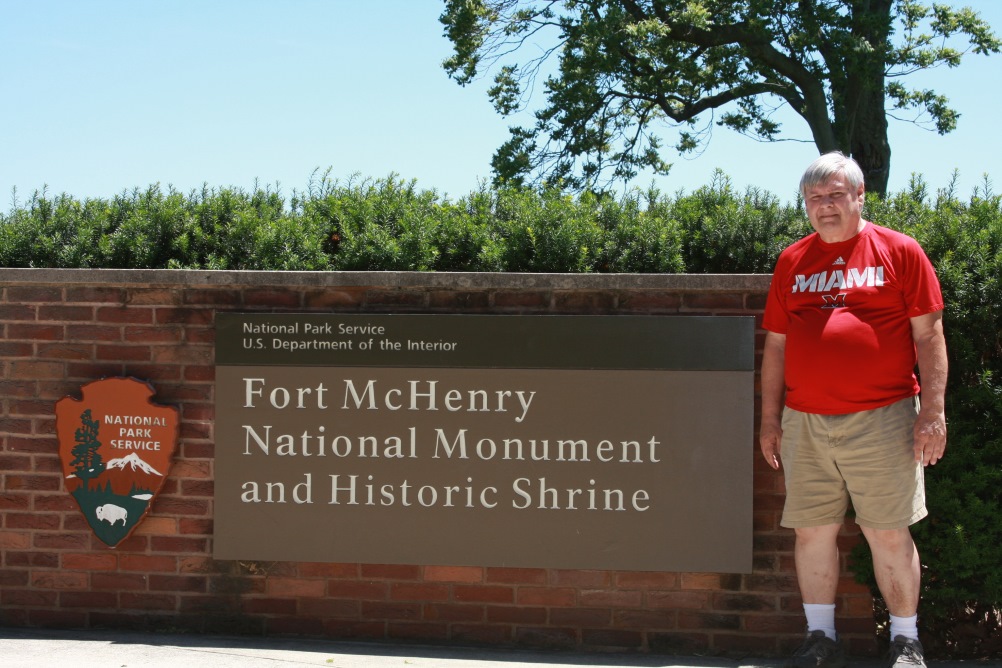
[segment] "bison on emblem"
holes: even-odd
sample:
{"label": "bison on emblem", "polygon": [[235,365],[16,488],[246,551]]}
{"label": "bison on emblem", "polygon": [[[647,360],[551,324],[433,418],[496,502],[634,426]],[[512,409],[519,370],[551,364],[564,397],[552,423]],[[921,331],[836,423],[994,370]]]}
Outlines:
{"label": "bison on emblem", "polygon": [[98,520],[106,521],[113,526],[120,519],[125,526],[127,518],[127,510],[114,504],[104,504],[96,508],[95,513]]}

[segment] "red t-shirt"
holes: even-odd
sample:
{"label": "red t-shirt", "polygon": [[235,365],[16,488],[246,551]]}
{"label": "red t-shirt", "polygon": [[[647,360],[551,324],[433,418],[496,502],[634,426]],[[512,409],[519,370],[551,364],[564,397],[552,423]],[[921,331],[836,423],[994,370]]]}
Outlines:
{"label": "red t-shirt", "polygon": [[943,309],[943,299],[934,268],[917,242],[909,236],[868,222],[861,232],[847,241],[829,244],[814,233],[789,246],[778,258],[767,301],[763,323],[765,330],[786,335],[785,354],[786,405],[795,410],[819,414],[845,414],[882,407],[920,392],[915,374],[916,352],[909,319]]}

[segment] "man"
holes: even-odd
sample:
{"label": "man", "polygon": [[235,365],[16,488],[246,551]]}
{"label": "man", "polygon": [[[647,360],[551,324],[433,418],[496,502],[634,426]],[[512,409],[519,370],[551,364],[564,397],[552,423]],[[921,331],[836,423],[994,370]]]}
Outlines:
{"label": "man", "polygon": [[[777,260],[763,321],[766,334],[762,367],[760,446],[768,465],[785,472],[787,496],[781,524],[796,531],[795,562],[807,623],[807,636],[788,666],[838,668],[847,662],[835,629],[834,614],[839,568],[837,539],[850,499],[859,525],[871,548],[876,579],[891,616],[890,666],[925,666],[916,626],[920,581],[920,561],[908,527],[926,516],[923,467],[938,462],[947,446],[944,403],[947,369],[940,286],[930,262],[914,239],[862,219],[865,192],[862,172],[856,162],[836,152],[821,156],[804,173],[800,187],[814,233],[786,248]],[[916,362],[921,379],[921,402],[915,370]]]}

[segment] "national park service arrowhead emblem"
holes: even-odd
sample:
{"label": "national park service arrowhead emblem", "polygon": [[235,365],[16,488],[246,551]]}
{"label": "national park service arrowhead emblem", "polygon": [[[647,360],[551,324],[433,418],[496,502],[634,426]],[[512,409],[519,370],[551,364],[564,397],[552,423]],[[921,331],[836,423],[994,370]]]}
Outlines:
{"label": "national park service arrowhead emblem", "polygon": [[155,391],[150,384],[132,378],[109,378],[84,385],[81,400],[66,397],[56,402],[56,425],[64,480],[70,494],[74,497],[96,536],[107,545],[115,547],[131,533],[145,516],[164,483],[177,445],[179,428],[177,409],[151,402]]}

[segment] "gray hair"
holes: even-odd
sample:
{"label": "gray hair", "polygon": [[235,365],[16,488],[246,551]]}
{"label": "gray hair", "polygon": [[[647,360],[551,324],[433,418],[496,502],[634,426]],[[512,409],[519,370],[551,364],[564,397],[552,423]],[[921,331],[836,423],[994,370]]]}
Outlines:
{"label": "gray hair", "polygon": [[858,163],[852,157],[847,157],[839,151],[834,151],[822,155],[809,166],[804,173],[800,182],[800,193],[806,197],[806,191],[810,188],[826,183],[833,177],[839,175],[844,177],[853,191],[857,191],[864,182],[864,175]]}

